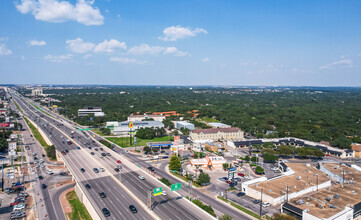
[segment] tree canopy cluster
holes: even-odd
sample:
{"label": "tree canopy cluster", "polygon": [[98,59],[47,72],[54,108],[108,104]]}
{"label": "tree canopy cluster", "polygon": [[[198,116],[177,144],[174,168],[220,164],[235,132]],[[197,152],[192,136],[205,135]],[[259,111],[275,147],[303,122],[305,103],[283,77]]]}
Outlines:
{"label": "tree canopy cluster", "polygon": [[[81,124],[98,126],[103,125],[107,121],[124,121],[132,113],[150,113],[164,111],[176,111],[184,116],[184,120],[190,120],[198,127],[209,127],[204,123],[194,120],[186,111],[199,110],[199,117],[213,118],[223,123],[238,127],[253,136],[265,138],[278,137],[295,137],[313,141],[329,141],[332,145],[342,148],[349,148],[353,138],[361,136],[361,110],[361,88],[308,88],[304,87],[296,88],[235,88],[195,87],[191,90],[186,87],[105,87],[76,87],[69,89],[53,89],[43,90],[52,97],[61,101],[58,105],[62,108],[61,113]],[[91,121],[86,117],[77,117],[77,110],[86,106],[101,106],[106,115],[105,117],[96,117]],[[172,116],[170,120],[178,120],[179,116]]]}
{"label": "tree canopy cluster", "polygon": [[146,127],[148,128],[140,128],[136,133],[136,137],[142,139],[152,139],[156,137],[161,137],[165,135],[166,133],[165,129],[163,128],[150,128]]}

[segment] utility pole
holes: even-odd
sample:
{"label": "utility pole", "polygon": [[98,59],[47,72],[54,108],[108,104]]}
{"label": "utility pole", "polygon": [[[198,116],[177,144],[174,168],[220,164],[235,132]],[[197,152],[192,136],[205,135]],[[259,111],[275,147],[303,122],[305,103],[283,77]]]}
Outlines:
{"label": "utility pole", "polygon": [[192,191],[192,180],[189,180],[189,195],[188,196],[191,201]]}
{"label": "utility pole", "polygon": [[4,159],[2,162],[2,191],[4,191]]}
{"label": "utility pole", "polygon": [[316,187],[317,185],[317,192],[318,190],[318,174],[315,174],[317,179],[316,185],[317,183]]}
{"label": "utility pole", "polygon": [[288,199],[289,189],[289,184],[287,184],[287,186],[286,190],[287,194],[286,200],[288,203]]}
{"label": "utility pole", "polygon": [[147,198],[148,205],[148,209],[151,209],[151,190],[148,190],[148,200]]}
{"label": "utility pole", "polygon": [[263,189],[261,189],[261,196],[260,209],[260,214],[259,214],[261,218],[262,216],[262,211],[263,197]]}

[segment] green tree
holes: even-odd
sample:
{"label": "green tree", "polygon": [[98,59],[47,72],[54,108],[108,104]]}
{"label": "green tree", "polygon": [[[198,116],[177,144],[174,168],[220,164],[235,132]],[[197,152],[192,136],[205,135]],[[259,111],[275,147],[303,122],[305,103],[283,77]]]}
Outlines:
{"label": "green tree", "polygon": [[49,146],[46,146],[45,149],[47,156],[52,159],[56,159],[56,153],[55,146],[53,145]]}
{"label": "green tree", "polygon": [[189,129],[181,127],[180,130],[183,134],[184,135],[189,135],[189,131],[190,133]]}
{"label": "green tree", "polygon": [[199,185],[206,183],[209,183],[210,181],[210,177],[207,173],[203,172],[201,172],[198,177],[197,182]]}
{"label": "green tree", "polygon": [[248,155],[247,154],[244,158],[245,161],[248,162],[250,161],[250,156]]}
{"label": "green tree", "polygon": [[169,180],[163,177],[163,178],[160,179],[161,182],[168,186],[171,186],[171,184]]}
{"label": "green tree", "polygon": [[278,157],[276,155],[268,153],[267,153],[263,155],[264,161],[267,162],[274,162],[278,160]]}
{"label": "green tree", "polygon": [[264,144],[263,142],[263,147],[266,148],[274,148],[274,144],[271,142],[265,142]]}
{"label": "green tree", "polygon": [[278,153],[281,155],[289,155],[293,154],[293,150],[290,146],[284,145],[280,146],[278,148]]}
{"label": "green tree", "polygon": [[251,161],[253,162],[257,162],[257,160],[258,160],[256,156],[252,156]]}
{"label": "green tree", "polygon": [[156,148],[152,148],[152,150],[154,153],[158,152],[158,149]]}
{"label": "green tree", "polygon": [[276,154],[276,151],[270,148],[266,148],[262,149],[261,153],[264,155],[265,154]]}
{"label": "green tree", "polygon": [[143,148],[144,153],[145,152],[150,152],[151,151],[150,147],[146,146]]}
{"label": "green tree", "polygon": [[178,158],[176,154],[172,156],[169,163],[169,168],[170,170],[174,170],[179,171],[181,167],[181,163],[179,157]]}
{"label": "green tree", "polygon": [[264,169],[262,167],[258,166],[255,168],[256,173],[259,174],[263,174],[264,173]]}
{"label": "green tree", "polygon": [[162,122],[164,125],[164,127],[170,130],[174,128],[174,123],[170,120],[172,119],[167,118],[162,121]]}
{"label": "green tree", "polygon": [[228,170],[227,169],[229,165],[228,163],[223,163],[222,165],[224,170]]}

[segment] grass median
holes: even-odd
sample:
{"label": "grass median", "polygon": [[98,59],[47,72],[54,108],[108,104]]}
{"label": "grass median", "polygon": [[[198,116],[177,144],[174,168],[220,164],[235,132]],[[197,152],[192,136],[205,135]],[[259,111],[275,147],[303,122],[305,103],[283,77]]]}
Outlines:
{"label": "grass median", "polygon": [[38,129],[24,116],[24,118],[26,122],[30,128],[33,135],[38,141],[41,145],[42,146],[44,147],[48,146],[45,140],[41,134],[40,133]]}
{"label": "grass median", "polygon": [[149,142],[156,142],[169,141],[173,141],[175,137],[171,136],[162,136],[164,137],[160,137],[152,139],[144,139],[136,138],[136,146],[134,143],[134,137],[132,137],[132,145],[130,145],[130,137],[106,137],[106,139],[122,147],[122,148],[140,146],[146,146],[146,143]]}
{"label": "grass median", "polygon": [[71,213],[67,213],[67,217],[70,219],[75,220],[92,220],[92,219],[89,213],[85,207],[83,203],[81,203],[74,190],[66,194],[66,197],[70,204],[72,208],[72,212]]}
{"label": "grass median", "polygon": [[21,108],[19,106],[16,101],[13,100],[14,103],[16,107],[19,111],[23,112]]}
{"label": "grass median", "polygon": [[230,204],[234,207],[249,215],[258,219],[261,219],[259,215],[248,209],[243,207],[242,206],[228,200],[220,196],[217,196],[217,198],[225,202]]}

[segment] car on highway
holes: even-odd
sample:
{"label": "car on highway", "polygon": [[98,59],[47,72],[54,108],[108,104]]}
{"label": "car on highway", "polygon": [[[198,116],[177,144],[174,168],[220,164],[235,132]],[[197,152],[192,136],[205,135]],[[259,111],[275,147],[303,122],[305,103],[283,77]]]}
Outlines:
{"label": "car on highway", "polygon": [[54,174],[52,170],[46,170],[46,173],[50,175]]}
{"label": "car on highway", "polygon": [[62,154],[65,155],[66,155],[66,152],[65,151],[61,151]]}
{"label": "car on highway", "polygon": [[79,169],[82,171],[80,172],[85,172],[85,169],[83,168]]}
{"label": "car on highway", "polygon": [[42,157],[45,157],[45,154],[42,154]]}
{"label": "car on highway", "polygon": [[265,202],[261,205],[264,207],[269,207],[271,204],[269,202]]}
{"label": "car on highway", "polygon": [[106,198],[106,194],[103,192],[99,192],[100,197],[102,198]]}
{"label": "car on highway", "polygon": [[93,148],[89,146],[88,149],[92,149]]}
{"label": "car on highway", "polygon": [[138,179],[145,180],[145,177],[140,175],[139,177],[140,178]]}
{"label": "car on highway", "polygon": [[166,196],[167,194],[167,192],[166,191],[162,191],[162,195]]}
{"label": "car on highway", "polygon": [[95,155],[95,153],[93,152],[89,153],[92,155]]}
{"label": "car on highway", "polygon": [[81,149],[78,145],[77,149],[80,150]]}
{"label": "car on highway", "polygon": [[91,189],[91,188],[90,184],[85,184],[85,186],[87,189]]}
{"label": "car on highway", "polygon": [[42,189],[46,189],[47,187],[47,185],[46,184],[42,184]]}
{"label": "car on highway", "polygon": [[110,216],[110,212],[107,208],[103,208],[102,210],[103,214],[105,217],[109,217]]}
{"label": "car on highway", "polygon": [[137,210],[135,206],[134,205],[130,205],[129,208],[132,213],[137,213]]}
{"label": "car on highway", "polygon": [[107,153],[107,156],[111,156],[111,154],[109,153]]}
{"label": "car on highway", "polygon": [[102,167],[101,167],[98,169],[102,172],[104,172],[106,170]]}
{"label": "car on highway", "polygon": [[69,150],[67,149],[64,150],[66,151],[64,152],[69,153]]}
{"label": "car on highway", "polygon": [[104,157],[106,156],[106,153],[105,154],[104,152],[100,154]]}
{"label": "car on highway", "polygon": [[119,160],[117,160],[117,163],[123,163]]}
{"label": "car on highway", "polygon": [[100,153],[98,156],[99,158],[103,158],[103,157]]}
{"label": "car on highway", "polygon": [[93,170],[95,173],[99,173],[99,170],[97,168],[93,168]]}
{"label": "car on highway", "polygon": [[259,204],[261,201],[258,199],[254,200],[253,201],[254,204]]}
{"label": "car on highway", "polygon": [[238,197],[245,196],[247,194],[244,192],[240,192],[235,195]]}
{"label": "car on highway", "polygon": [[95,151],[98,151],[98,148],[94,148]]}
{"label": "car on highway", "polygon": [[103,151],[103,148],[102,147],[98,148],[102,151]]}
{"label": "car on highway", "polygon": [[153,172],[155,170],[154,167],[150,166],[149,165],[148,170],[149,170]]}
{"label": "car on highway", "polygon": [[120,171],[119,168],[114,168],[115,171],[118,172]]}

